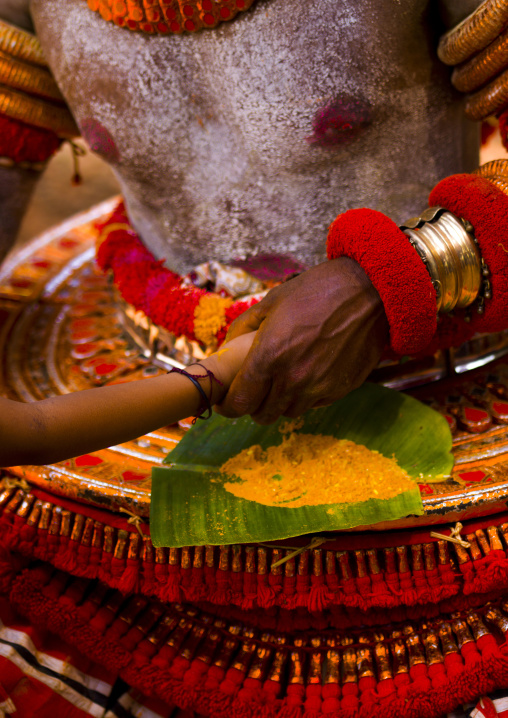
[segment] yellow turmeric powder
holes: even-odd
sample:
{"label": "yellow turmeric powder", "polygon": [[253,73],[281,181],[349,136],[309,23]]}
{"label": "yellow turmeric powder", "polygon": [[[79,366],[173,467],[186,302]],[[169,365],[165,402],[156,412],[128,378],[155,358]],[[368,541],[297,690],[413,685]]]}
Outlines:
{"label": "yellow turmeric powder", "polygon": [[355,442],[329,436],[292,433],[284,437],[281,445],[269,447],[265,452],[259,445],[249,447],[227,461],[221,468],[221,472],[242,480],[225,482],[224,488],[235,496],[266,505],[292,508],[309,505],[362,502],[371,498],[386,499],[415,488],[415,483],[393,458],[388,458]]}

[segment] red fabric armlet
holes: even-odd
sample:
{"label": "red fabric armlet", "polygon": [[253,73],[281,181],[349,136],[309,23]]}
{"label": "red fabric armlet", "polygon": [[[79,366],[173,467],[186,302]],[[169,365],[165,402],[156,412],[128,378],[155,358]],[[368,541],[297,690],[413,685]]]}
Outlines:
{"label": "red fabric armlet", "polygon": [[441,205],[456,215],[471,222],[483,257],[491,273],[492,298],[485,301],[485,311],[482,316],[473,311],[469,322],[465,321],[467,310],[454,312],[454,316],[445,315],[440,318],[437,335],[428,350],[456,346],[466,341],[476,332],[495,332],[508,328],[508,197],[500,190],[485,179],[474,175],[462,174],[449,177],[441,181],[432,191],[429,198],[429,206]]}
{"label": "red fabric armlet", "polygon": [[58,149],[62,141],[51,131],[34,127],[0,114],[0,157],[6,157],[18,163],[23,162],[37,163],[47,161]]}
{"label": "red fabric armlet", "polygon": [[399,355],[414,354],[423,350],[430,342],[436,330],[437,323],[435,290],[424,264],[407,237],[393,221],[378,211],[367,209],[354,209],[339,215],[330,227],[327,244],[328,259],[346,256],[356,261],[364,270],[381,297],[389,324],[391,349]]}

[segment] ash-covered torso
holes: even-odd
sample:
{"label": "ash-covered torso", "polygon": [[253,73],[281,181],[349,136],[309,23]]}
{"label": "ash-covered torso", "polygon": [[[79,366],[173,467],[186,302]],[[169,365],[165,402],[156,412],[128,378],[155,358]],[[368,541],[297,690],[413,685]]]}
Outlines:
{"label": "ash-covered torso", "polygon": [[206,259],[224,260],[264,252],[290,253],[312,265],[324,259],[327,228],[338,212],[363,205],[381,210],[400,222],[424,208],[429,189],[442,177],[477,165],[477,129],[463,120],[461,103],[449,84],[449,70],[440,64],[434,51],[441,29],[433,1],[425,0],[262,0],[233,21],[195,34],[152,36],[117,28],[89,10],[84,0],[31,0],[31,11],[45,54],[89,145],[111,162],[119,178],[133,224],[149,248],[180,273]]}

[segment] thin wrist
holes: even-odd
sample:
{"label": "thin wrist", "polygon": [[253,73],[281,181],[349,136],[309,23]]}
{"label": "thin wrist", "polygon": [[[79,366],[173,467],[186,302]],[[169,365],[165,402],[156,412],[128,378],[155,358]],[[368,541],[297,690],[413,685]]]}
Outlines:
{"label": "thin wrist", "polygon": [[217,370],[217,364],[210,356],[208,358],[199,363],[193,364],[188,367],[188,372],[194,376],[204,390],[207,396],[211,406],[220,402],[227,391],[221,378],[220,374]]}

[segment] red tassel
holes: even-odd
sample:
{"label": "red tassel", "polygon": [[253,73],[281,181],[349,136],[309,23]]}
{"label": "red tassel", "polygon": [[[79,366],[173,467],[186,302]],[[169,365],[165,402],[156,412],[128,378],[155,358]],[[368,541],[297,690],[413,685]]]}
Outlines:
{"label": "red tassel", "polygon": [[437,663],[429,666],[428,669],[428,675],[434,689],[439,688],[447,684],[447,677],[444,665],[443,663]]}
{"label": "red tassel", "polygon": [[46,560],[47,556],[47,538],[48,530],[37,526],[37,541],[36,546],[34,550],[34,555],[38,558],[42,560]]}
{"label": "red tassel", "polygon": [[34,553],[35,540],[37,533],[37,527],[26,523],[20,528],[19,538],[16,550],[24,555],[30,556]]}
{"label": "red tassel", "polygon": [[194,686],[197,685],[201,685],[209,669],[209,665],[202,660],[198,658],[192,661],[188,669],[183,676],[183,680],[185,684]]}
{"label": "red tassel", "polygon": [[245,674],[240,670],[235,668],[231,668],[227,670],[227,671],[224,679],[220,685],[220,690],[224,693],[228,695],[235,695],[238,691],[242,684],[244,680]]}
{"label": "red tassel", "polygon": [[230,578],[231,572],[228,570],[223,570],[219,569],[216,571],[215,582],[216,587],[210,599],[212,603],[219,605],[228,605],[231,601]]}
{"label": "red tassel", "polygon": [[173,647],[166,643],[160,649],[157,653],[152,659],[151,664],[160,668],[167,669],[172,663],[177,653],[177,649]]}
{"label": "red tassel", "polygon": [[102,547],[98,546],[92,546],[91,549],[89,559],[89,568],[90,578],[97,578],[100,572],[101,562],[103,552]]}
{"label": "red tassel", "polygon": [[111,566],[113,558],[113,553],[111,552],[103,551],[101,558],[100,566],[98,570],[100,580],[109,585],[111,581]]}
{"label": "red tassel", "polygon": [[118,588],[123,594],[138,593],[140,588],[139,571],[139,560],[136,558],[128,559],[126,561],[125,568],[122,575],[118,581]]}
{"label": "red tassel", "polygon": [[170,675],[178,680],[182,680],[184,675],[189,671],[190,667],[190,660],[180,655],[175,657],[171,666],[169,670]]}
{"label": "red tassel", "polygon": [[180,603],[183,599],[182,591],[180,586],[181,570],[179,564],[171,565],[170,563],[167,567],[167,575],[165,585],[161,592],[162,600],[172,603]]}
{"label": "red tassel", "polygon": [[481,659],[480,654],[474,641],[472,641],[463,645],[461,649],[461,653],[464,660],[466,671],[474,671],[479,663]]}
{"label": "red tassel", "polygon": [[264,608],[268,608],[275,604],[275,593],[273,589],[269,586],[268,581],[268,576],[265,574],[257,574],[257,598],[258,606]]}
{"label": "red tassel", "polygon": [[94,578],[90,574],[90,568],[89,561],[91,549],[89,545],[87,546],[80,543],[77,550],[77,568],[79,571],[79,575],[89,578]]}
{"label": "red tassel", "polygon": [[306,686],[306,699],[304,705],[304,718],[318,718],[321,714],[321,705],[322,707],[321,695],[322,687],[320,683],[318,684],[311,684]]}
{"label": "red tassel", "polygon": [[69,538],[66,550],[59,556],[58,563],[60,569],[72,573],[76,570],[77,566],[77,561],[79,542]]}
{"label": "red tassel", "polygon": [[421,663],[410,667],[410,677],[412,682],[409,688],[409,693],[418,692],[426,692],[430,690],[431,684],[428,676],[427,667],[425,664]]}
{"label": "red tassel", "polygon": [[154,568],[155,564],[152,562],[147,562],[143,561],[142,568],[141,592],[146,595],[155,595],[155,585]]}
{"label": "red tassel", "polygon": [[376,691],[377,683],[375,677],[366,676],[359,679],[358,685],[360,692],[360,699],[362,706],[368,706],[376,702]]}
{"label": "red tassel", "polygon": [[125,570],[125,559],[121,558],[118,558],[113,555],[111,560],[110,567],[110,578],[108,582],[111,586],[115,588],[119,588],[119,584],[122,578],[123,574]]}
{"label": "red tassel", "polygon": [[325,715],[339,711],[341,706],[340,699],[340,686],[334,682],[330,684],[325,684],[322,689],[322,710]]}
{"label": "red tassel", "polygon": [[342,709],[346,710],[353,711],[357,710],[359,702],[358,699],[358,687],[356,683],[348,683],[343,686],[342,693],[341,705]]}
{"label": "red tassel", "polygon": [[393,680],[397,692],[397,696],[403,699],[405,699],[407,695],[410,682],[409,677],[407,673],[400,673],[395,676]]}
{"label": "red tassel", "polygon": [[301,707],[303,705],[303,701],[305,697],[305,687],[301,685],[297,684],[290,684],[287,688],[286,693],[286,697],[285,702],[288,708],[298,709],[298,712],[294,714],[299,716],[302,714]]}
{"label": "red tassel", "polygon": [[444,661],[446,672],[448,679],[455,677],[463,673],[464,669],[464,665],[461,656],[457,653],[451,653],[444,656]]}
{"label": "red tassel", "polygon": [[19,516],[7,511],[3,514],[9,520],[4,526],[4,532],[2,537],[2,541],[5,546],[11,550],[18,550],[19,543],[21,539],[21,531],[26,525],[26,517]]}
{"label": "red tassel", "polygon": [[212,665],[207,673],[206,680],[204,686],[205,691],[211,692],[212,691],[217,690],[224,679],[225,675],[225,669],[218,666]]}
{"label": "red tassel", "polygon": [[330,597],[325,583],[325,579],[324,575],[316,576],[313,575],[311,581],[311,587],[307,602],[308,610],[312,612],[319,612],[324,611],[330,602]]}
{"label": "red tassel", "polygon": [[253,573],[244,572],[243,577],[243,593],[244,597],[241,604],[242,609],[246,610],[250,610],[257,604],[257,575]]}
{"label": "red tassel", "polygon": [[377,688],[377,693],[382,702],[385,701],[392,701],[395,696],[396,690],[395,681],[391,678],[386,678],[378,683]]}

